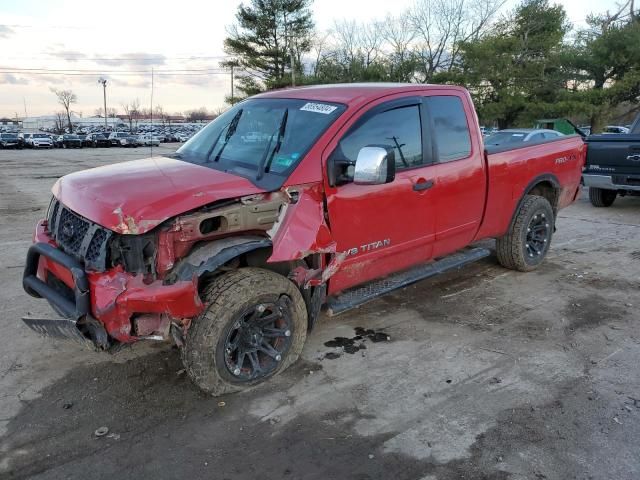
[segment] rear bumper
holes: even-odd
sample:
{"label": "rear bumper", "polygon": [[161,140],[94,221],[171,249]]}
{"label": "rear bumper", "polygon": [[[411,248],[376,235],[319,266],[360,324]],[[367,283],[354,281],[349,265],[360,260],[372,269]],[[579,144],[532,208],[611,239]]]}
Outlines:
{"label": "rear bumper", "polygon": [[[196,279],[177,282],[171,285],[164,285],[161,280],[147,281],[140,275],[134,275],[123,271],[122,267],[116,267],[104,272],[85,271],[81,263],[58,248],[47,233],[47,223],[43,220],[37,225],[33,244],[29,249],[23,279],[23,287],[28,294],[49,301],[57,312],[76,324],[85,333],[87,326],[104,330],[104,337],[124,343],[129,343],[151,337],[167,337],[170,323],[187,324],[184,320],[197,316],[204,308],[199,296]],[[46,320],[37,321],[37,329],[25,319],[30,328],[39,331],[47,327]],[[53,282],[47,281],[53,275]],[[95,341],[94,335],[90,334],[91,339]],[[57,328],[51,323],[52,330]]]}
{"label": "rear bumper", "polygon": [[605,175],[583,174],[583,181],[585,186],[588,187],[599,188],[609,190],[617,190],[636,191],[640,191],[640,185],[631,185],[615,183],[612,175]]}

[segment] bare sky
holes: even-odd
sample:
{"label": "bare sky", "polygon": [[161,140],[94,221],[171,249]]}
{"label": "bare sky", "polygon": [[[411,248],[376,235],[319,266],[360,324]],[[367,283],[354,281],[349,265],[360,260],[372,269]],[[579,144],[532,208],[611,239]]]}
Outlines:
{"label": "bare sky", "polygon": [[[95,109],[102,106],[102,89],[98,82],[101,71],[108,80],[108,106],[121,110],[120,104],[139,98],[144,107],[150,104],[150,69],[163,70],[154,79],[154,105],[161,105],[171,113],[204,106],[214,109],[223,105],[224,96],[230,93],[229,74],[215,73],[224,54],[222,47],[226,26],[232,24],[239,0],[186,0],[166,2],[110,0],[98,2],[90,0],[0,0],[0,70],[37,69],[62,70],[76,75],[13,73],[0,73],[0,116],[24,116],[26,108],[28,116],[48,114],[58,110],[51,88],[71,88],[79,97],[74,109],[86,116],[93,116]],[[416,0],[315,0],[313,10],[317,27],[322,30],[330,28],[334,21],[342,19],[364,21],[382,18],[388,13],[398,13]],[[580,26],[588,13],[615,9],[616,0],[557,0],[565,7],[572,22]],[[507,9],[516,4],[516,0],[508,0]]]}

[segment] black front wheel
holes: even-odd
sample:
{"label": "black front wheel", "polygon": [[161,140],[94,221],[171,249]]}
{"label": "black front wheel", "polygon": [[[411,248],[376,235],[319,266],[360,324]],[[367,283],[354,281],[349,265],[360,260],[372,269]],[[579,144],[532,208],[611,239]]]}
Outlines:
{"label": "black front wheel", "polygon": [[302,350],[306,336],[307,326],[306,306],[299,290],[289,279],[277,273],[257,268],[242,268],[217,277],[204,291],[203,300],[208,306],[202,314],[193,320],[187,334],[182,352],[182,358],[186,369],[194,383],[203,390],[214,395],[218,395],[246,389],[263,382],[284,370],[298,358]]}
{"label": "black front wheel", "polygon": [[554,229],[554,212],[548,200],[542,196],[527,195],[521,204],[507,234],[497,239],[496,244],[497,258],[501,265],[507,268],[520,271],[531,271],[538,267],[545,257],[549,249]]}

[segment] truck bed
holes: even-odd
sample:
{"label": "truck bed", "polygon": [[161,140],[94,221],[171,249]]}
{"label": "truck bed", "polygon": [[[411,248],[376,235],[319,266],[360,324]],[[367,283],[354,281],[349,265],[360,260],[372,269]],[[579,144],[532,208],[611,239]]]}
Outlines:
{"label": "truck bed", "polygon": [[486,171],[488,176],[485,214],[476,239],[499,237],[506,233],[518,203],[529,188],[540,181],[548,182],[549,186],[560,189],[555,206],[556,210],[569,205],[578,195],[580,186],[581,170],[577,165],[584,165],[586,153],[586,146],[582,137],[577,134],[554,139],[514,146],[485,148]]}

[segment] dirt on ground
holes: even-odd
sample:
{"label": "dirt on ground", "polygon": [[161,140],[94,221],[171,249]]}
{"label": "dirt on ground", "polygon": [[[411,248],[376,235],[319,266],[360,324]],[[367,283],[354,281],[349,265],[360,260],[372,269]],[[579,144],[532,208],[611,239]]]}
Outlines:
{"label": "dirt on ground", "polygon": [[[301,360],[279,377],[248,392],[213,399],[200,392],[188,380],[175,347],[164,343],[139,343],[114,355],[89,351],[76,344],[41,338],[22,324],[21,315],[52,316],[48,303],[26,296],[21,287],[22,269],[35,222],[44,215],[55,178],[73,171],[150,155],[148,149],[109,149],[0,151],[0,411],[0,478],[76,478],[349,479],[442,480],[465,479],[640,479],[640,315],[640,198],[618,198],[611,208],[596,209],[583,197],[560,213],[549,256],[537,271],[523,274],[501,268],[494,257],[393,293],[337,317],[322,316],[307,342]],[[153,154],[173,151],[174,145],[164,145]]]}

